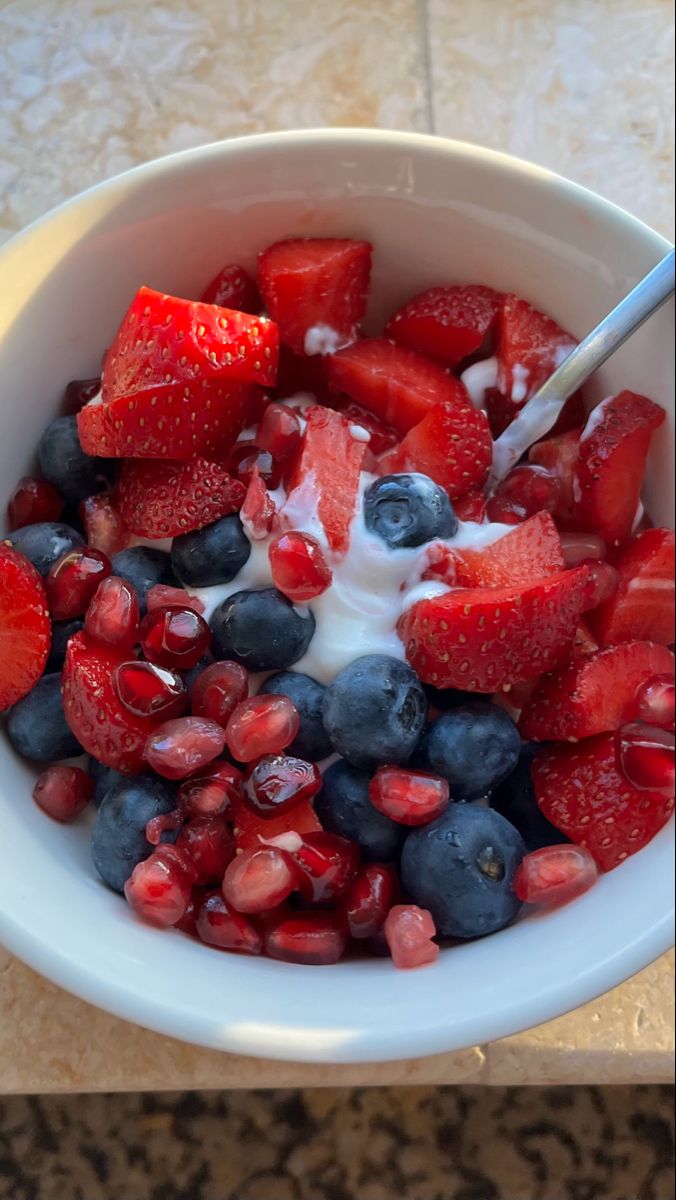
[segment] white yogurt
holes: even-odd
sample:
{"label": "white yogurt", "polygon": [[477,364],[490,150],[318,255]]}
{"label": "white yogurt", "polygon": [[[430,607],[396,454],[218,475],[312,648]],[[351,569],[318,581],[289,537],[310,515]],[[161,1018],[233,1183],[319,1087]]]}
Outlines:
{"label": "white yogurt", "polygon": [[307,356],[326,355],[331,355],[350,344],[352,339],[343,339],[333,328],[326,324],[320,323],[307,329],[304,341],[304,351]]}
{"label": "white yogurt", "polygon": [[462,373],[460,378],[466,389],[475,408],[485,410],[486,404],[486,393],[488,389],[497,386],[498,376],[498,361],[496,357],[492,357],[473,364]]}

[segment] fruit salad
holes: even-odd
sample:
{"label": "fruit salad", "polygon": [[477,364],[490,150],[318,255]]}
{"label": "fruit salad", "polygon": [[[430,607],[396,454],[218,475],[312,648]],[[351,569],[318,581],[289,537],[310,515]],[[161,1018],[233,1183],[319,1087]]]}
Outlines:
{"label": "fruit salad", "polygon": [[652,526],[640,499],[651,441],[666,415],[653,400],[624,389],[588,414],[580,394],[568,400],[554,429],[528,451],[499,484],[489,486],[496,442],[576,344],[570,334],[524,299],[477,284],[434,286],[406,301],[379,331],[365,325],[373,249],[367,242],[341,238],[284,240],[261,252],[255,279],[239,264],[224,266],[199,299],[174,297],[141,285],[103,357],[101,377],[71,382],[37,449],[38,473],[20,480],[9,503],[8,534],[0,544],[0,701],[7,737],[18,754],[41,767],[32,798],[49,818],[90,823],[92,868],[136,918],[215,948],[302,964],[333,964],[346,954],[388,956],[399,969],[430,964],[444,944],[495,934],[528,907],[571,903],[661,831],[674,808],[674,532]]}

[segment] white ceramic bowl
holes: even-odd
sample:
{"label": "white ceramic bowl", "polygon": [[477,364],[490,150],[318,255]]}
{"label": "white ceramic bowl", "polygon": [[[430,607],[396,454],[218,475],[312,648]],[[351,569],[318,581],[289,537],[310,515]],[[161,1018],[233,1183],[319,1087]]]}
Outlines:
{"label": "white ceramic bowl", "polygon": [[[0,501],[3,507],[17,477],[30,466],[39,433],[57,409],[65,381],[93,374],[138,284],[195,296],[224,261],[253,266],[257,251],[287,234],[369,237],[376,247],[371,319],[376,322],[416,290],[442,281],[478,281],[521,293],[579,336],[585,333],[668,249],[663,239],[625,212],[545,170],[472,146],[415,135],[336,130],[255,136],[178,154],[129,172],[61,206],[10,243],[0,255]],[[500,934],[443,953],[434,969],[398,973],[388,961],[347,962],[320,970],[219,953],[175,934],[162,934],[135,921],[124,903],[101,885],[89,861],[87,829],[57,827],[30,801],[32,774],[3,741],[0,745],[0,938],[11,951],[61,986],[122,1017],[182,1039],[246,1054],[322,1062],[372,1061],[430,1054],[494,1039],[557,1016],[619,983],[667,949],[673,937],[673,827],[566,909],[526,919]],[[596,396],[623,385],[649,394],[673,414],[672,314],[663,310],[606,366]],[[653,456],[646,501],[655,520],[667,523],[674,512],[669,438],[665,435]]]}

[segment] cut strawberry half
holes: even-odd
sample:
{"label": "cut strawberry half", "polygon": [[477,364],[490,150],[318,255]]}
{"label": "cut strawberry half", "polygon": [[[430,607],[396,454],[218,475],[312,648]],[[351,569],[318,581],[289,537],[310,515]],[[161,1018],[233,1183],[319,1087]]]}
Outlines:
{"label": "cut strawberry half", "polygon": [[273,320],[278,323],[282,342],[298,354],[325,353],[350,343],[355,337],[366,308],[371,267],[372,247],[368,242],[340,239],[297,238],[279,242],[269,247],[258,258],[258,282],[266,308]]}
{"label": "cut strawberry half", "polygon": [[455,552],[457,586],[472,588],[483,587],[507,587],[549,577],[563,571],[565,566],[561,545],[561,539],[550,513],[542,512],[515,527],[513,531],[482,550],[463,549]]}
{"label": "cut strawberry half", "polygon": [[458,386],[455,400],[438,403],[413,429],[406,434],[398,448],[387,455],[387,473],[411,471],[426,474],[446,490],[453,499],[481,488],[487,479],[492,461],[492,442],[486,417],[483,411],[475,409],[468,401],[463,385],[457,380],[452,381]]}
{"label": "cut strawberry half", "polygon": [[262,301],[255,282],[244,268],[235,264],[224,266],[211,281],[201,297],[201,302],[253,315],[260,313],[262,309]]}
{"label": "cut strawberry half", "polygon": [[340,555],[347,550],[349,526],[356,509],[360,473],[367,444],[354,438],[350,430],[350,422],[339,413],[317,405],[306,412],[306,430],[290,471],[287,500],[281,514],[287,528],[297,528],[299,506],[307,512],[307,505],[316,502],[318,514],[331,549]]}
{"label": "cut strawberry half", "polygon": [[145,769],[144,754],[145,744],[159,722],[132,713],[122,705],[114,686],[113,679],[115,672],[128,658],[128,652],[92,641],[84,633],[78,633],[69,640],[63,674],[63,701],[66,720],[84,750],[104,765],[127,774],[138,773]]}
{"label": "cut strawberry half", "polygon": [[516,413],[575,348],[576,340],[559,326],[554,320],[514,294],[507,294],[503,298],[498,319],[497,336],[497,353],[499,364],[499,391],[512,402]]}
{"label": "cut strawberry half", "polygon": [[294,353],[288,346],[280,344],[278,375],[275,394],[279,401],[301,393],[306,393],[315,397],[323,402],[328,394],[328,364],[331,359],[316,355],[309,357]]}
{"label": "cut strawberry half", "polygon": [[638,641],[604,649],[573,662],[567,667],[543,677],[524,708],[519,723],[520,733],[525,740],[554,741],[578,740],[614,730],[636,717],[637,696],[642,685],[650,676],[674,674],[674,657],[667,648],[651,643]]}
{"label": "cut strawberry half", "polygon": [[658,791],[635,787],[619,768],[617,735],[607,734],[572,746],[563,745],[541,751],[531,765],[531,775],[539,806],[546,818],[572,841],[590,851],[602,871],[610,871],[650,842],[669,819],[674,808],[673,796],[666,797]]}
{"label": "cut strawberry half", "polygon": [[233,822],[233,830],[237,847],[242,850],[259,848],[264,842],[269,842],[288,833],[302,835],[321,831],[321,825],[309,800],[301,800],[291,809],[276,816],[263,817],[253,811],[241,798],[231,801],[229,812]]}
{"label": "cut strawberry half", "polygon": [[675,534],[670,528],[647,529],[629,542],[613,562],[620,576],[618,588],[614,596],[589,615],[589,623],[592,631],[602,644],[607,645],[637,639],[643,639],[670,646],[676,640],[674,579],[675,563]]}
{"label": "cut strawberry half", "polygon": [[51,626],[44,584],[38,572],[28,560],[5,543],[0,543],[0,713],[21,699],[35,686],[44,670],[51,646]]}
{"label": "cut strawberry half", "polygon": [[117,506],[123,522],[135,535],[158,539],[175,536],[201,528],[241,508],[247,491],[240,481],[232,478],[222,466],[198,457],[190,461],[128,460],[123,463],[117,487]]}
{"label": "cut strawberry half", "polygon": [[644,396],[628,391],[624,391],[604,401],[593,411],[581,437],[575,480],[574,516],[581,526],[597,533],[610,545],[617,545],[630,536],[636,517],[649,449],[653,433],[663,424],[666,415],[663,409]]}
{"label": "cut strawberry half", "polygon": [[572,519],[574,509],[574,483],[579,454],[579,443],[582,430],[578,428],[549,438],[532,446],[528,456],[531,463],[545,468],[558,478],[560,485],[559,495],[555,515],[564,519]]}
{"label": "cut strawberry half", "polygon": [[481,348],[496,323],[501,296],[492,289],[481,285],[458,285],[447,287],[436,287],[418,294],[392,315],[385,328],[385,336],[410,349],[433,356],[453,367]]}
{"label": "cut strawberry half", "polygon": [[273,385],[276,377],[278,350],[278,330],[268,319],[166,295],[143,286],[136,295],[104,360],[101,401],[87,405],[78,415],[78,428],[83,449],[88,453],[108,457],[172,458],[185,460],[203,452],[228,450],[247,417],[247,401],[255,384]]}
{"label": "cut strawberry half", "polygon": [[403,614],[398,627],[409,661],[424,682],[440,687],[487,693],[534,678],[546,670],[561,666],[571,658],[579,618],[589,605],[589,570],[584,566],[531,584],[503,589],[457,590],[436,598],[419,601]]}

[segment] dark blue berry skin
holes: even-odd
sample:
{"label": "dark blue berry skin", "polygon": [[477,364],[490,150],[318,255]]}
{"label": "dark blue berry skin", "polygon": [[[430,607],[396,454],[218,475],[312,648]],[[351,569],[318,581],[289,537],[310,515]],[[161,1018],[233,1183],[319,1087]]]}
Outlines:
{"label": "dark blue berry skin", "polygon": [[393,549],[416,547],[438,538],[450,538],[457,532],[458,524],[452,504],[445,491],[426,475],[416,474],[385,475],[369,486],[364,495],[364,520],[367,528]]}
{"label": "dark blue berry skin", "polygon": [[112,559],[113,574],[124,579],[134,587],[138,598],[141,614],[144,615],[147,610],[147,592],[154,586],[160,584],[171,586],[180,586],[173,571],[169,553],[153,548],[138,546],[118,552]]}
{"label": "dark blue berry skin", "polygon": [[515,767],[519,758],[521,742],[516,725],[505,711],[488,701],[474,701],[457,707],[441,715],[427,731],[416,756],[416,766],[447,779],[453,800],[469,800],[487,796]]}
{"label": "dark blue berry skin", "polygon": [[128,777],[114,769],[102,764],[90,756],[87,766],[88,772],[95,782],[95,790],[93,800],[96,807],[100,806],[107,792],[120,783],[128,781]]}
{"label": "dark blue berry skin", "polygon": [[249,559],[251,552],[251,545],[245,533],[239,516],[235,513],[199,530],[174,538],[171,555],[174,572],[184,585],[198,587],[211,586],[232,581]]}
{"label": "dark blue berry skin", "polygon": [[60,622],[54,622],[52,626],[52,640],[49,659],[46,668],[46,672],[60,672],[64,666],[67,645],[70,638],[83,629],[84,621],[80,618],[75,618],[71,620]]}
{"label": "dark blue berry skin", "polygon": [[315,800],[315,811],[323,827],[328,831],[356,841],[360,847],[364,860],[383,862],[398,861],[407,830],[403,826],[393,821],[375,809],[369,798],[370,774],[352,766],[344,760],[338,760],[324,772],[322,790]]}
{"label": "dark blue berry skin", "polygon": [[393,657],[382,655],[366,655],[354,661],[339,673],[327,689],[323,712],[324,726],[335,751],[355,766],[367,771],[383,764],[398,764],[407,762],[417,748],[426,720],[427,702],[421,683],[409,665]]}
{"label": "dark blue berry skin", "polygon": [[84,539],[74,528],[62,523],[44,522],[26,526],[8,535],[7,539],[12,546],[29,560],[43,577],[47,575],[53,563],[74,548],[84,544]]}
{"label": "dark blue berry skin", "polygon": [[[149,856],[153,848],[145,837],[145,829],[149,819],[173,811],[176,802],[174,790],[164,781],[155,776],[141,775],[122,781],[108,790],[97,811],[92,832],[91,850],[94,866],[107,885],[120,894],[137,864]],[[174,842],[178,832],[172,831],[162,835],[162,842]]]}
{"label": "dark blue berry skin", "polygon": [[300,716],[300,727],[298,735],[285,752],[315,763],[329,756],[332,752],[332,746],[324,728],[322,713],[326,687],[305,674],[285,670],[269,678],[261,689],[261,694],[284,695],[291,699]]}
{"label": "dark blue berry skin", "polygon": [[301,659],[309,646],[315,629],[315,620],[311,613],[301,616],[294,608],[290,600],[274,588],[238,591],[216,608],[211,618],[214,652],[217,658],[237,661],[252,671],[276,671],[286,669]]}
{"label": "dark blue berry skin", "polygon": [[61,760],[82,754],[82,748],[67,724],[63,709],[60,672],[43,676],[29,693],[9,710],[6,726],[8,737],[17,752],[31,761],[47,763]]}
{"label": "dark blue berry skin", "polygon": [[112,469],[110,461],[91,457],[85,454],[81,447],[78,434],[76,415],[58,417],[47,426],[38,444],[38,458],[41,471],[45,478],[53,484],[67,502],[78,502],[99,491],[111,481]]}
{"label": "dark blue berry skin", "polygon": [[212,653],[206,652],[194,667],[181,673],[183,678],[189,693],[190,693],[198,677],[205,669],[216,661]]}
{"label": "dark blue berry skin", "polygon": [[491,806],[508,820],[521,834],[529,852],[546,846],[566,843],[569,839],[548,820],[541,811],[536,798],[531,776],[531,764],[536,755],[544,747],[539,742],[524,743],[516,768],[498,787],[491,796]]}
{"label": "dark blue berry skin", "polygon": [[471,804],[451,804],[444,814],[435,821],[408,834],[402,851],[401,875],[404,891],[412,902],[430,911],[440,936],[465,939],[484,936],[498,931],[513,921],[522,907],[513,890],[514,874],[526,851],[521,835],[506,819],[491,809]]}
{"label": "dark blue berry skin", "polygon": [[472,701],[476,699],[476,694],[464,692],[452,688],[440,689],[430,684],[423,684],[424,690],[430,704],[442,712],[448,711],[461,705]]}

